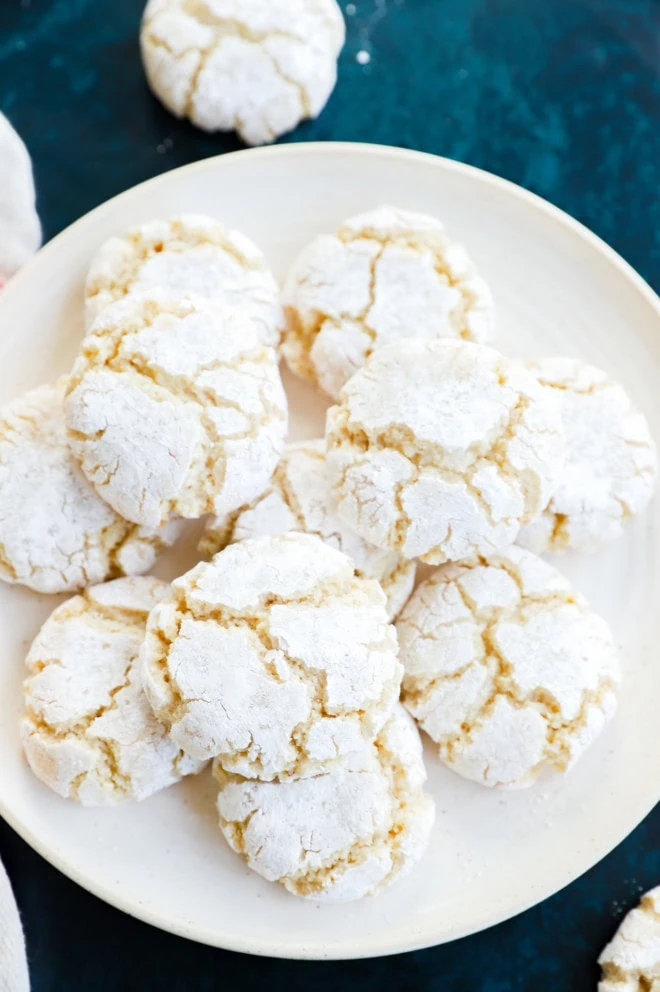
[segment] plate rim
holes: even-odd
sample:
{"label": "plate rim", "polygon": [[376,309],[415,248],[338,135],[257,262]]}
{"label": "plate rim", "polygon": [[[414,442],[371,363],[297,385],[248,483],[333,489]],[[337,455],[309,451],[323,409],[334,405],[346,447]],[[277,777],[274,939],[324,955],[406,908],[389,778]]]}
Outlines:
{"label": "plate rim", "polygon": [[[384,946],[376,936],[363,941],[360,948],[322,950],[319,942],[305,942],[283,949],[262,940],[222,933],[175,919],[139,902],[126,900],[108,885],[91,879],[72,862],[43,843],[13,812],[0,793],[0,816],[40,856],[81,888],[127,915],[164,931],[206,945],[242,953],[293,960],[357,960],[424,949],[481,932],[514,917],[548,899],[586,873],[623,841],[655,807],[660,797],[644,804],[635,814],[635,822],[627,834],[615,841],[594,846],[582,866],[542,895],[518,899],[514,906],[492,912],[474,926],[466,926],[450,937],[439,941],[427,931],[414,939],[391,940]],[[510,181],[480,168],[430,153],[379,144],[343,141],[289,143],[216,155],[169,170],[113,196],[79,218],[54,237],[9,281],[2,294],[4,299],[31,277],[33,267],[45,257],[57,252],[60,240],[116,203],[138,197],[148,187],[167,182],[173,174],[214,171],[239,158],[264,159],[319,155],[367,155],[375,158],[424,163],[443,170],[460,173],[500,190],[569,230],[610,262],[637,291],[660,319],[660,298],[646,280],[611,246],[582,223],[542,197]]]}

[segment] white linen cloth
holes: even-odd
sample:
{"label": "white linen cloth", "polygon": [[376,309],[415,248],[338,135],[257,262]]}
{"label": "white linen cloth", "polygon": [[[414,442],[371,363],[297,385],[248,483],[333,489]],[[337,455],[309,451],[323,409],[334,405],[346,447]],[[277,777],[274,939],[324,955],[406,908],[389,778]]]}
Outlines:
{"label": "white linen cloth", "polygon": [[[40,225],[35,206],[35,194],[31,159],[22,141],[4,116],[0,113],[0,286],[5,283],[39,246],[41,237]],[[0,992],[29,992],[30,987],[24,935],[14,896],[4,868],[0,861]]]}
{"label": "white linen cloth", "polygon": [[0,862],[0,992],[29,992],[30,987],[24,937],[19,915],[6,872]]}

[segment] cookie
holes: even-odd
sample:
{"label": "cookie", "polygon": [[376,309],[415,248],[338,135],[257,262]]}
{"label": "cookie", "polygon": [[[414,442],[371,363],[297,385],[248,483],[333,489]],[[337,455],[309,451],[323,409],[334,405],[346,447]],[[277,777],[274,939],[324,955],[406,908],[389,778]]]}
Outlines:
{"label": "cookie", "polygon": [[262,145],[293,129],[303,120],[318,117],[336,84],[337,59],[346,38],[342,14],[336,0],[148,0],[141,29],[141,47],[144,67],[151,90],[176,117],[185,117],[204,130],[212,132],[236,130],[248,145]]}
{"label": "cookie", "polygon": [[492,337],[494,316],[491,292],[483,279],[478,275],[464,248],[452,240],[436,218],[388,207],[382,208],[347,220],[334,235],[320,235],[304,250],[291,269],[283,294],[287,323],[282,352],[294,373],[313,382],[336,400],[343,386],[377,348],[402,338],[438,339],[454,338],[484,343]]}
{"label": "cookie", "polygon": [[230,543],[255,537],[298,531],[315,534],[331,546],[345,553],[351,558],[358,576],[377,580],[385,592],[390,620],[397,615],[411,594],[414,585],[416,568],[415,563],[402,559],[398,554],[377,548],[364,541],[338,517],[330,492],[325,463],[325,444],[322,439],[289,445],[266,492],[251,505],[232,518],[212,518],[209,522],[199,550],[210,557]]}
{"label": "cookie", "polygon": [[41,228],[35,205],[35,191],[31,159],[24,143],[4,115],[0,115],[0,287],[31,257],[41,243]]}
{"label": "cookie", "polygon": [[517,542],[538,553],[571,549],[591,551],[622,535],[626,521],[640,513],[651,499],[657,474],[657,451],[645,417],[633,404],[623,388],[600,369],[570,358],[555,357],[529,364],[529,369],[560,408],[566,439],[566,462],[557,487],[545,512],[533,523],[521,531]]}
{"label": "cookie", "polygon": [[70,445],[85,474],[102,498],[127,520],[155,527],[174,517],[197,518],[206,513],[226,514],[251,501],[265,489],[282,453],[287,425],[286,400],[274,351],[259,342],[249,322],[218,304],[197,298],[174,298],[155,292],[149,296],[131,296],[104,309],[83,342],[70,379],[65,406]]}
{"label": "cookie", "polygon": [[598,987],[599,992],[660,992],[660,886],[648,892],[642,897],[640,905],[627,914],[612,941],[606,946],[599,959],[602,970],[602,977]]}
{"label": "cookie", "polygon": [[62,378],[55,385],[37,388],[0,409],[0,578],[7,582],[20,584],[42,593],[70,592],[122,575],[134,575],[150,570],[160,552],[171,545],[179,534],[180,526],[175,521],[159,529],[140,527],[121,519],[97,494],[82,473],[68,446],[63,407],[67,378]]}
{"label": "cookie", "polygon": [[59,606],[47,620],[31,647],[26,662],[29,674],[24,687],[25,713],[21,725],[23,747],[34,774],[63,798],[71,798],[86,806],[114,804],[129,800],[141,800],[201,769],[201,763],[184,755],[154,717],[142,689],[137,660],[149,611],[167,593],[168,585],[152,578],[126,578],[97,586]]}
{"label": "cookie", "polygon": [[380,348],[344,387],[338,404],[327,413],[327,464],[340,516],[368,542],[432,564],[468,558],[513,543],[522,524],[531,522],[548,504],[563,465],[564,440],[559,416],[551,399],[529,373],[488,347],[465,342],[402,340]]}
{"label": "cookie", "polygon": [[398,620],[397,628],[404,667],[403,703],[438,746],[441,760],[459,774],[488,786],[523,787],[532,784],[544,768],[566,772],[601,731],[615,710],[620,676],[617,652],[607,623],[591,611],[585,600],[558,571],[530,552],[515,546],[472,563],[445,565],[419,586]]}
{"label": "cookie", "polygon": [[260,340],[269,346],[278,347],[284,321],[278,286],[263,254],[252,241],[239,232],[229,229],[213,218],[192,214],[185,214],[165,220],[154,220],[131,229],[123,236],[111,238],[103,244],[92,261],[85,285],[85,317],[88,330],[104,308],[130,294],[164,290],[174,298],[186,295],[194,295],[225,304],[251,321]]}
{"label": "cookie", "polygon": [[434,819],[434,802],[424,791],[425,773],[420,738],[413,724],[399,705],[373,744],[330,771],[294,782],[259,782],[228,774],[216,762],[215,773],[221,787],[218,802],[221,830],[232,848],[243,856],[252,869],[270,881],[280,882],[293,894],[317,901],[348,901],[374,894],[402,877],[419,861],[428,843]]}
{"label": "cookie", "polygon": [[209,563],[202,563],[172,584],[172,594],[157,606],[149,618],[143,656],[144,686],[157,716],[170,727],[172,739],[188,753],[200,758],[216,756],[227,771],[267,780],[313,774],[376,737],[397,703],[402,673],[394,628],[388,624],[384,594],[376,582],[355,577],[351,560],[312,535],[293,533],[279,536],[259,538],[230,545]]}

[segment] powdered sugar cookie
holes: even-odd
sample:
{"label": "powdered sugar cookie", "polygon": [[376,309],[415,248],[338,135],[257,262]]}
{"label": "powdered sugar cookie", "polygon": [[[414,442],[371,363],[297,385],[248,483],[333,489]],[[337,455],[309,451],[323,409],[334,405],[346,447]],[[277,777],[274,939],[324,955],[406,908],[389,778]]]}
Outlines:
{"label": "powdered sugar cookie", "polygon": [[86,324],[88,329],[104,308],[129,294],[164,290],[174,298],[192,294],[225,304],[251,321],[260,341],[275,348],[279,343],[284,321],[277,283],[262,253],[253,242],[239,232],[226,229],[218,220],[200,215],[185,214],[165,220],[155,220],[129,230],[124,236],[111,238],[104,243],[93,260],[86,280],[85,295]]}
{"label": "powdered sugar cookie", "polygon": [[325,463],[325,444],[322,439],[290,445],[275,472],[269,488],[260,498],[233,518],[211,518],[199,550],[210,556],[230,543],[255,537],[279,534],[289,531],[300,531],[317,535],[328,544],[347,554],[354,564],[357,575],[379,581],[386,595],[389,618],[397,615],[411,594],[415,580],[416,564],[403,559],[395,552],[385,551],[365,542],[338,517],[330,492]]}
{"label": "powdered sugar cookie", "polygon": [[159,553],[174,542],[180,531],[179,523],[173,522],[158,530],[139,527],[122,519],[100,498],[84,477],[68,447],[63,408],[67,379],[62,377],[55,385],[38,388],[0,409],[0,578],[11,583],[18,583],[43,593],[58,593],[71,591],[121,575],[132,575],[148,571],[153,565]]}
{"label": "powdered sugar cookie", "polygon": [[104,310],[85,339],[72,372],[65,406],[70,444],[85,474],[101,496],[123,517],[143,525],[156,526],[175,516],[197,518],[208,512],[227,514],[255,498],[266,486],[282,452],[287,423],[286,402],[274,351],[259,343],[248,321],[217,304],[196,298],[174,299],[156,292],[150,296],[129,297]]}
{"label": "powdered sugar cookie", "polygon": [[421,584],[402,613],[397,626],[405,672],[402,700],[439,748],[440,758],[457,773],[488,786],[522,787],[532,784],[544,767],[566,772],[596,737],[615,710],[620,673],[617,652],[609,628],[561,574],[533,554],[515,546],[468,564],[446,565]]}
{"label": "powdered sugar cookie", "polygon": [[464,248],[451,239],[437,219],[387,206],[347,220],[334,235],[321,235],[306,248],[294,264],[283,293],[288,322],[282,350],[293,372],[315,383],[336,400],[342,387],[375,349],[400,338],[458,338],[482,343],[490,338],[493,330],[493,306],[491,292],[482,278],[478,276]]}
{"label": "powdered sugar cookie", "polygon": [[151,90],[175,116],[187,118],[206,131],[236,130],[247,144],[256,145],[267,143],[296,127],[302,120],[318,116],[334,88],[337,75],[337,59],[346,37],[343,18],[336,0],[149,0],[145,9],[141,32],[142,58]]}
{"label": "powdered sugar cookie", "polygon": [[168,738],[163,727],[155,719],[143,693],[136,661],[143,638],[148,613],[169,589],[165,583],[149,578],[130,578],[91,588],[57,608],[41,629],[26,659],[29,674],[24,688],[26,712],[21,725],[23,745],[33,773],[61,796],[89,805],[115,804],[130,799],[143,799],[202,767],[201,763],[186,756]]}
{"label": "powdered sugar cookie", "polygon": [[172,594],[150,614],[143,656],[145,688],[156,715],[170,727],[172,739],[187,752],[201,758],[218,756],[223,768],[248,777],[271,778],[312,774],[376,737],[398,699],[402,670],[398,660],[394,628],[388,625],[384,595],[377,582],[356,578],[351,561],[315,536],[295,533],[232,544],[207,564],[203,563],[172,584]]}
{"label": "powdered sugar cookie", "polygon": [[598,992],[660,992],[660,886],[648,892],[642,897],[640,906],[634,909],[626,916],[613,939],[605,948],[599,959],[602,970],[602,978],[598,986]]}
{"label": "powdered sugar cookie", "polygon": [[24,143],[4,115],[0,114],[0,286],[18,270],[39,247],[41,239],[41,229],[35,206],[35,192],[31,160]]}
{"label": "powdered sugar cookie", "polygon": [[485,553],[514,541],[521,526],[542,512],[552,494],[562,466],[564,441],[559,416],[551,399],[529,373],[491,349],[473,343],[403,339],[379,349],[343,389],[339,405],[330,409],[327,422],[327,463],[340,515],[369,542],[435,564]]}
{"label": "powdered sugar cookie", "polygon": [[245,858],[251,868],[270,881],[278,881],[294,894],[318,901],[354,900],[373,894],[404,876],[420,859],[426,847],[434,820],[434,803],[422,788],[426,778],[419,735],[402,707],[398,706],[374,743],[329,772],[293,782],[259,782],[227,774],[217,763],[214,770],[221,787],[218,801],[221,829],[231,847]]}
{"label": "powdered sugar cookie", "polygon": [[594,550],[602,544],[620,536],[625,522],[643,510],[651,498],[657,473],[657,452],[646,419],[634,406],[622,387],[601,370],[573,359],[557,357],[530,364],[529,369],[559,405],[567,442],[565,466],[549,505],[543,515],[522,531],[518,539],[519,543],[539,553],[569,549]]}

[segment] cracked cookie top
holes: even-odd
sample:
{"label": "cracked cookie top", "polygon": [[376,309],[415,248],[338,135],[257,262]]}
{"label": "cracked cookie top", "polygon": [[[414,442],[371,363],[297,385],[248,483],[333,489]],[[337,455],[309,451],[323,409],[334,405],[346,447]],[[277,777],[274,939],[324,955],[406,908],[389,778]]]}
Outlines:
{"label": "cracked cookie top", "polygon": [[334,235],[321,235],[300,254],[289,275],[283,297],[288,321],[282,350],[293,372],[312,381],[336,400],[344,384],[377,348],[403,337],[428,339],[449,338],[485,342],[493,335],[493,300],[487,284],[476,272],[464,248],[449,237],[436,218],[387,206],[347,220]]}
{"label": "cracked cookie top", "polygon": [[154,717],[141,686],[137,660],[149,611],[169,589],[165,583],[149,578],[120,579],[91,589],[58,607],[42,627],[27,656],[28,677],[24,686],[25,713],[21,725],[23,746],[31,768],[38,777],[60,795],[87,805],[115,804],[129,799],[140,800],[202,768],[202,763],[188,757],[168,738],[164,728]]}
{"label": "cracked cookie top", "polygon": [[174,115],[187,118],[206,131],[236,130],[247,144],[262,145],[295,128],[300,121],[317,116],[326,104],[337,79],[337,59],[345,38],[344,20],[336,0],[149,0],[142,19],[141,42],[143,62],[151,89]]}
{"label": "cracked cookie top", "polygon": [[197,518],[208,512],[224,515],[253,500],[266,486],[282,452],[287,424],[286,400],[274,350],[259,343],[250,322],[221,305],[197,298],[174,298],[154,290],[150,295],[129,297],[103,310],[83,342],[70,379],[65,404],[69,442],[85,474],[102,498],[126,519],[154,527],[174,517]]}
{"label": "cracked cookie top", "polygon": [[230,543],[254,537],[279,534],[289,531],[298,531],[315,534],[350,557],[359,576],[378,580],[387,598],[388,613],[391,620],[397,615],[409,597],[414,585],[416,569],[414,562],[404,560],[395,552],[379,549],[365,541],[339,518],[330,490],[325,461],[325,444],[322,439],[289,445],[266,492],[250,506],[229,518],[210,518],[199,550],[210,557]]}
{"label": "cracked cookie top", "polygon": [[0,578],[7,582],[20,584],[42,593],[70,592],[117,576],[138,574],[150,570],[160,552],[172,544],[179,534],[179,525],[173,522],[158,530],[129,523],[117,515],[97,494],[82,473],[68,446],[63,407],[67,378],[62,378],[53,386],[39,387],[0,409]]}
{"label": "cracked cookie top", "polygon": [[338,405],[329,409],[327,421],[327,462],[339,514],[370,543],[434,564],[468,558],[513,543],[522,524],[530,522],[547,506],[563,465],[564,441],[560,418],[553,402],[530,373],[488,347],[466,342],[403,339],[380,348],[343,388]]}
{"label": "cracked cookie top", "polygon": [[402,673],[394,628],[388,624],[384,595],[377,582],[356,578],[351,560],[314,536],[292,533],[253,539],[230,545],[209,563],[200,564],[172,584],[172,593],[155,608],[149,619],[143,654],[144,686],[157,716],[169,726],[172,739],[186,752],[201,758],[216,756],[226,770],[266,780],[312,774],[374,739],[397,703]]}
{"label": "cracked cookie top", "polygon": [[191,294],[225,304],[250,321],[260,341],[275,348],[279,345],[284,320],[277,283],[262,253],[253,242],[239,232],[227,229],[216,219],[194,214],[186,214],[168,219],[158,219],[133,228],[123,236],[110,238],[101,247],[90,265],[85,288],[85,317],[88,330],[104,308],[130,294],[164,289],[174,298]]}
{"label": "cracked cookie top", "polygon": [[625,523],[643,510],[651,499],[657,474],[657,451],[645,417],[633,404],[624,389],[600,369],[570,358],[552,357],[527,366],[560,409],[566,440],[566,462],[549,505],[542,516],[521,531],[517,542],[538,553],[571,549],[590,551],[622,535]]}
{"label": "cracked cookie top", "polygon": [[218,802],[221,830],[232,848],[244,856],[250,867],[269,881],[279,881],[293,894],[317,901],[349,901],[371,895],[403,877],[420,859],[426,847],[434,820],[434,804],[423,788],[426,777],[419,734],[399,704],[375,741],[328,772],[296,781],[264,783],[229,774],[216,762],[214,770],[221,787]]}
{"label": "cracked cookie top", "polygon": [[532,784],[544,767],[565,772],[592,742],[615,711],[620,674],[617,651],[608,626],[558,571],[530,552],[514,546],[471,563],[445,565],[419,586],[397,623],[404,673],[402,702],[439,747],[440,758],[457,773],[488,786],[521,787]]}
{"label": "cracked cookie top", "polygon": [[627,914],[611,942],[606,946],[599,959],[602,970],[602,976],[597,992],[660,992],[660,886],[649,891],[642,897],[640,905]]}

